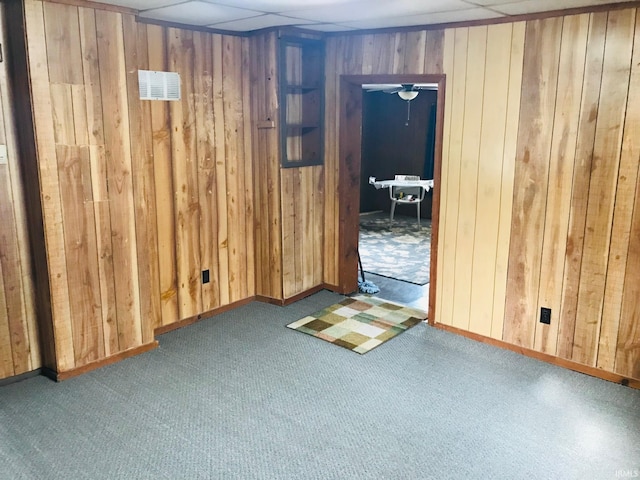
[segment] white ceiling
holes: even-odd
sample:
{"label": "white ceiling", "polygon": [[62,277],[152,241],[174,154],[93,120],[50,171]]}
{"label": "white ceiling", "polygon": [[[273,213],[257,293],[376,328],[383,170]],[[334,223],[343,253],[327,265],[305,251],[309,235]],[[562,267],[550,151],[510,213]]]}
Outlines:
{"label": "white ceiling", "polygon": [[107,0],[102,3],[124,6],[138,10],[140,17],[163,21],[210,27],[215,29],[242,32],[277,26],[297,26],[309,29],[328,32],[435,24],[486,19],[579,7],[617,3],[630,0],[445,0]]}

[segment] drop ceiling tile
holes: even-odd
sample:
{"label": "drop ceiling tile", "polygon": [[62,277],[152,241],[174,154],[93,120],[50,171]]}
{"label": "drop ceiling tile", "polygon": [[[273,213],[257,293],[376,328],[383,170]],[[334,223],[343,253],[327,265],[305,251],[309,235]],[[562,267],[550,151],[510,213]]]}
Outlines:
{"label": "drop ceiling tile", "polygon": [[142,11],[140,16],[157,20],[187,24],[200,26],[252,17],[260,14],[260,12],[232,7],[214,4],[202,1],[188,1],[188,2],[160,8]]}
{"label": "drop ceiling tile", "polygon": [[111,0],[101,3],[108,3],[108,4],[121,6],[138,10],[142,10],[162,7],[177,3],[177,0]]}
{"label": "drop ceiling tile", "polygon": [[353,3],[355,0],[204,0],[211,3],[229,4],[232,2],[235,7],[262,11],[268,13],[278,13],[287,11],[311,8],[342,8],[343,5]]}
{"label": "drop ceiling tile", "polygon": [[310,30],[314,30],[326,32],[338,32],[353,31],[357,29],[345,25],[317,23],[306,25],[303,28]]}
{"label": "drop ceiling tile", "polygon": [[477,20],[481,20],[493,18],[501,18],[503,15],[481,8],[473,8],[473,9],[418,15],[403,17],[380,18],[341,23],[344,25],[358,29],[370,29],[385,28],[407,26],[428,25]]}
{"label": "drop ceiling tile", "polygon": [[[495,5],[500,5],[508,3],[516,3],[516,0],[464,0],[470,4],[480,6],[486,6],[491,7]],[[559,1],[555,3],[558,3],[562,1],[563,0],[557,0]],[[518,1],[522,1],[524,0],[520,0]],[[561,7],[557,7],[555,8],[559,8]]]}
{"label": "drop ceiling tile", "polygon": [[[499,11],[508,15],[515,15],[533,13],[556,10],[560,8],[564,9],[581,7],[593,5],[602,5],[613,2],[606,0],[562,0],[562,3],[557,0],[524,0],[519,2],[515,2],[492,6],[493,10]],[[622,0],[625,1],[632,1],[630,0]]]}
{"label": "drop ceiling tile", "polygon": [[430,2],[411,0],[359,0],[345,4],[342,8],[312,8],[299,10],[287,11],[287,15],[328,23],[340,23],[370,19],[386,19],[390,17],[406,17],[428,13],[452,10],[468,9],[470,5],[461,0],[440,0],[436,2]]}
{"label": "drop ceiling tile", "polygon": [[266,14],[248,18],[236,20],[229,22],[224,22],[207,25],[211,28],[234,31],[249,31],[272,27],[293,25],[298,26],[304,26],[313,22],[308,20],[294,19],[273,14]]}

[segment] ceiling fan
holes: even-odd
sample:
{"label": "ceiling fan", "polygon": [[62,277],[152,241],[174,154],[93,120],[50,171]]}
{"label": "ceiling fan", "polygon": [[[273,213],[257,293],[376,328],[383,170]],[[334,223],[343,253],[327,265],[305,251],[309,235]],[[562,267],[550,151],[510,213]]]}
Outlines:
{"label": "ceiling fan", "polygon": [[363,89],[369,92],[381,91],[385,93],[391,93],[389,94],[397,93],[399,97],[407,102],[407,118],[404,126],[409,126],[410,114],[410,101],[416,98],[420,90],[437,90],[437,84],[412,84],[406,83],[404,84],[367,84],[363,85]]}

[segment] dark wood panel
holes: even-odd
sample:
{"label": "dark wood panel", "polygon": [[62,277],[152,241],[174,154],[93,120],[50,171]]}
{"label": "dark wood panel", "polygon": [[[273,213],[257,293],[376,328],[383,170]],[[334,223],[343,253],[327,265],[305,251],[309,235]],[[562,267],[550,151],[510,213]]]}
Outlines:
{"label": "dark wood panel", "polygon": [[599,101],[600,95],[600,86],[603,64],[607,13],[591,15],[590,21],[582,91],[581,112],[577,135],[576,162],[573,174],[571,206],[566,246],[562,304],[560,314],[557,347],[557,356],[569,359],[572,355],[578,295],[583,250],[588,194]]}
{"label": "dark wood panel", "polygon": [[572,357],[574,361],[595,366],[598,352],[597,344],[602,318],[605,284],[608,271],[608,253],[611,243],[613,216],[615,203],[629,200],[616,197],[619,164],[628,89],[635,22],[635,10],[621,10],[610,13],[608,17],[600,98],[593,152],[586,216],[586,227],[584,241]]}
{"label": "dark wood panel", "polygon": [[556,96],[559,55],[562,26],[562,18],[528,22],[525,47],[521,108],[516,163],[512,221],[504,333],[503,339],[508,342],[529,348],[533,348],[535,325],[538,315],[538,293],[544,222],[551,142],[551,131],[546,127],[552,125]]}

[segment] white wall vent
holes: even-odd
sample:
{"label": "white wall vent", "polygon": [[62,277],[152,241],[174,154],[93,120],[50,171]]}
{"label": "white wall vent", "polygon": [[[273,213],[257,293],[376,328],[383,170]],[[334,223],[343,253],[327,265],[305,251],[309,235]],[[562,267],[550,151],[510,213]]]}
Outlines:
{"label": "white wall vent", "polygon": [[139,92],[141,100],[153,100],[176,101],[181,99],[180,88],[180,77],[178,73],[157,71],[138,70]]}

